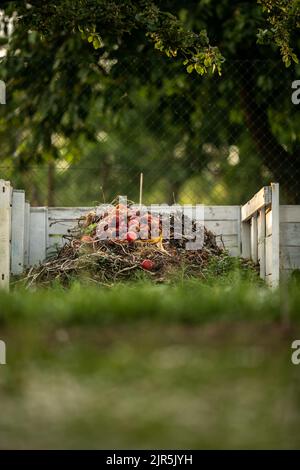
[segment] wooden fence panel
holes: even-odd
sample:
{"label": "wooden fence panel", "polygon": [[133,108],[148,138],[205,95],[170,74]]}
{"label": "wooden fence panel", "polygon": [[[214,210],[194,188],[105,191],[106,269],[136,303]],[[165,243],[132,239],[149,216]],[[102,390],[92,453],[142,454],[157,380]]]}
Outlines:
{"label": "wooden fence panel", "polygon": [[36,265],[44,261],[47,255],[47,239],[48,225],[47,208],[43,207],[35,207],[31,208],[30,219],[30,226],[29,235],[30,239],[29,250],[29,265],[31,266]]}
{"label": "wooden fence panel", "polygon": [[259,262],[260,266],[260,274],[261,278],[266,280],[269,284],[275,287],[279,284],[280,268],[280,217],[279,194],[279,184],[273,183],[268,187],[264,187],[247,203],[241,209],[242,233],[242,255],[246,257],[250,256],[255,263]]}
{"label": "wooden fence panel", "polygon": [[24,266],[26,269],[29,265],[29,261],[30,243],[30,204],[27,202],[25,202],[25,207],[24,228]]}
{"label": "wooden fence panel", "polygon": [[286,278],[295,270],[300,270],[300,205],[296,206],[281,206],[280,209],[280,269],[283,277]]}
{"label": "wooden fence panel", "polygon": [[[282,272],[289,272],[293,269],[300,269],[300,206],[279,206],[279,186],[274,184],[269,187],[264,188],[244,206],[204,206],[204,225],[216,234],[218,244],[227,248],[232,256],[239,256],[242,248],[242,256],[249,257],[260,263],[260,275],[272,285],[277,285],[279,278],[279,267]],[[13,201],[12,221],[14,225],[12,239],[13,245],[11,258],[12,266],[12,272],[20,272],[22,266],[31,266],[44,260],[51,249],[63,243],[63,236],[76,226],[79,218],[95,208],[89,207],[80,207],[30,208],[29,204],[24,202],[24,193],[16,190]],[[10,199],[1,193],[0,206],[3,222],[6,216],[6,222],[1,224],[0,237],[0,252],[4,253],[9,248],[10,230]],[[3,256],[0,265],[2,271],[7,268],[7,256]],[[8,182],[3,182],[2,187],[8,184],[8,192],[10,187]],[[6,284],[8,279],[4,277],[2,284]],[[16,210],[20,211],[18,216]]]}
{"label": "wooden fence panel", "polygon": [[12,195],[12,209],[11,222],[12,226],[11,237],[11,273],[16,275],[22,273],[24,269],[24,252],[25,230],[25,192],[22,190],[13,190]]}
{"label": "wooden fence panel", "polygon": [[8,181],[0,180],[0,288],[9,289],[10,269],[10,253],[11,251],[10,246],[11,224],[11,192],[12,192],[10,184]]}

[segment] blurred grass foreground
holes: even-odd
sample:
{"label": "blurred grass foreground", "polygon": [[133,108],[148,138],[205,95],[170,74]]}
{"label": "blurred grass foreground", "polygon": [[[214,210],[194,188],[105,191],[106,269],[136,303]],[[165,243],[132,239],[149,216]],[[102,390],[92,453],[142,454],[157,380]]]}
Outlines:
{"label": "blurred grass foreground", "polygon": [[0,292],[0,337],[7,345],[7,364],[0,366],[0,448],[223,448],[298,448],[300,440],[300,369],[291,362],[291,342],[300,337],[299,324],[300,291],[297,285],[286,286],[284,290],[273,291],[261,285],[231,279],[205,284],[193,281],[169,285],[151,285],[145,282],[115,286],[111,288],[95,288],[74,284],[67,292],[59,287],[46,290],[26,291],[16,287],[11,293]]}

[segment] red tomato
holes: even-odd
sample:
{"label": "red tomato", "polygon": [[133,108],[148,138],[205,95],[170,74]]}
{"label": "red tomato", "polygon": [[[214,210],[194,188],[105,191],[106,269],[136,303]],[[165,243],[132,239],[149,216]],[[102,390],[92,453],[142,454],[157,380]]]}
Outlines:
{"label": "red tomato", "polygon": [[152,260],[146,259],[144,259],[141,264],[141,267],[146,270],[149,270],[150,271],[154,269],[155,265],[155,264]]}

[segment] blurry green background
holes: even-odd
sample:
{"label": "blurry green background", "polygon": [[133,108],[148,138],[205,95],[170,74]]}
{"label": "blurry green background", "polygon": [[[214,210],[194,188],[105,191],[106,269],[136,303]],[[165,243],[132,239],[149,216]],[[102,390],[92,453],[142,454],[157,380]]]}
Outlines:
{"label": "blurry green background", "polygon": [[300,337],[299,318],[299,284],[286,291],[272,291],[262,286],[250,285],[233,279],[205,285],[197,281],[169,286],[155,286],[145,283],[121,285],[106,289],[76,286],[66,293],[60,289],[32,292],[15,291],[10,294],[0,294],[0,338],[7,342],[7,365],[0,366],[0,448],[222,448],[300,448],[300,367],[291,363],[291,342]]}
{"label": "blurry green background", "polygon": [[[186,203],[243,204],[265,184],[275,181],[280,182],[282,202],[300,204],[300,159],[299,155],[300,127],[299,106],[292,104],[292,82],[300,78],[300,66],[294,63],[286,69],[278,50],[272,43],[266,46],[257,44],[257,31],[267,21],[257,3],[205,0],[190,2],[164,2],[164,9],[171,8],[187,28],[197,31],[206,28],[213,44],[219,46],[225,58],[221,75],[187,73],[181,58],[170,58],[157,51],[140,30],[121,36],[115,31],[109,36],[109,26],[101,32],[106,47],[96,50],[75,31],[72,35],[57,26],[55,36],[50,40],[20,26],[10,31],[9,19],[0,36],[0,79],[5,81],[7,89],[7,104],[0,107],[0,178],[11,180],[15,188],[26,190],[27,198],[33,205],[88,206],[104,200],[110,201],[120,193],[135,201],[138,197],[140,172],[144,173],[144,203]],[[299,47],[299,37],[290,35],[296,53]]]}

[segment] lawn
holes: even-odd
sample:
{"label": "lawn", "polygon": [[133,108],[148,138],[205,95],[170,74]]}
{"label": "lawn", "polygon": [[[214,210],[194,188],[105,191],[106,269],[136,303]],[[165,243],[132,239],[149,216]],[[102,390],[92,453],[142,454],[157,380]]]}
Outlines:
{"label": "lawn", "polygon": [[300,443],[300,368],[291,363],[291,341],[300,338],[299,310],[300,296],[298,285],[291,285],[275,292],[262,286],[231,279],[207,284],[191,281],[176,285],[152,285],[148,283],[117,285],[112,288],[93,288],[76,284],[67,292],[59,287],[31,292],[16,288],[11,294],[0,293],[0,339],[5,340],[7,349],[7,365],[0,366],[0,448],[7,448],[245,448],[298,448]]}

